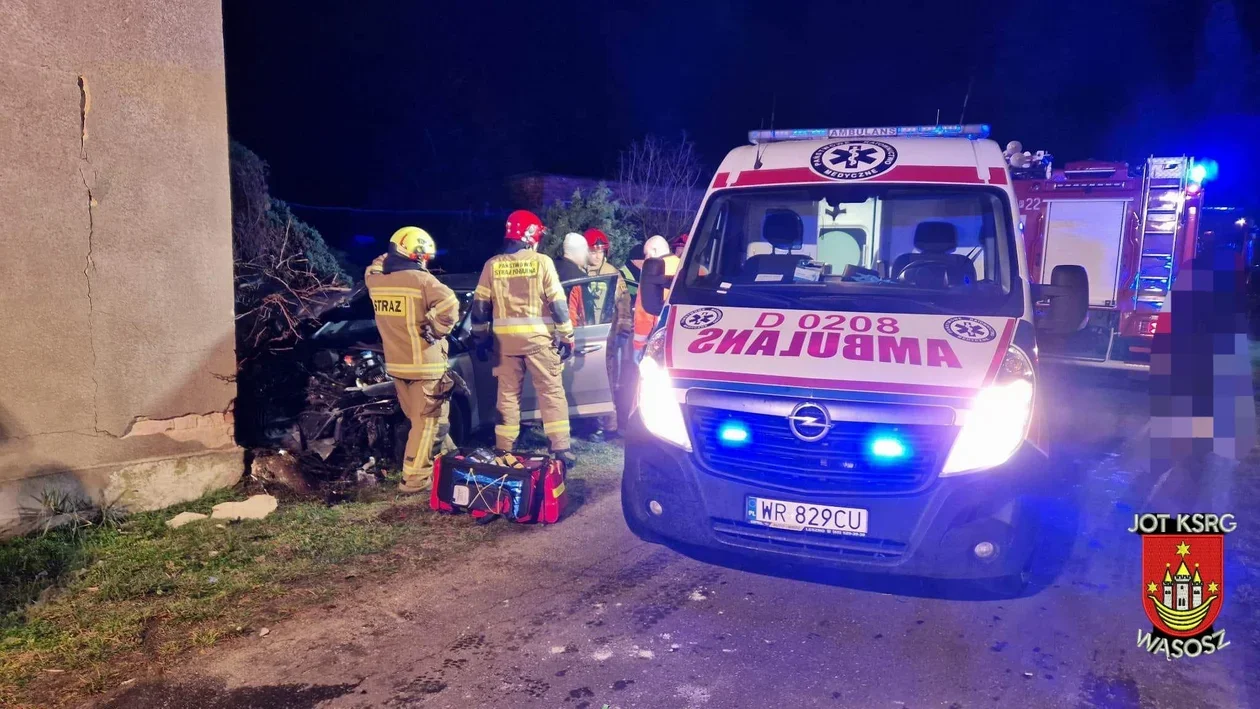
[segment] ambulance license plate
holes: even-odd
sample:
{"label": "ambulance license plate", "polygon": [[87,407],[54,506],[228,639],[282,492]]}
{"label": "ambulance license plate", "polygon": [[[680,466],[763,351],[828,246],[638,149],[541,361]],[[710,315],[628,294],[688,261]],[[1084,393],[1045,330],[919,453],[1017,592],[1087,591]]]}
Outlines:
{"label": "ambulance license plate", "polygon": [[864,509],[791,502],[755,497],[747,497],[746,522],[781,529],[865,536],[868,530],[869,512]]}

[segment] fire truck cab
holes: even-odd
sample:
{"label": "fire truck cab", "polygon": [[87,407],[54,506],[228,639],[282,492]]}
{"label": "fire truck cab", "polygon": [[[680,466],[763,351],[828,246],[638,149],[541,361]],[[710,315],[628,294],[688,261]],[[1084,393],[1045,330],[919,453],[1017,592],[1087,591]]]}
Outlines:
{"label": "fire truck cab", "polygon": [[1158,315],[1182,263],[1195,255],[1206,168],[1187,157],[1152,157],[1136,172],[1125,162],[1072,161],[1060,169],[1053,168],[1051,155],[1021,153],[1017,142],[1007,147],[1031,278],[1035,281],[1061,263],[1081,264],[1089,275],[1088,323],[1076,333],[1043,336],[1039,341],[1042,356],[1090,366],[1139,370],[1149,369],[1150,349]]}
{"label": "fire truck cab", "polygon": [[[636,406],[629,423],[622,488],[623,513],[631,530],[645,539],[854,570],[970,579],[1019,577],[1032,557],[1035,521],[1027,500],[1044,482],[1048,459],[1038,388],[1038,331],[1075,332],[1084,321],[1088,278],[1081,267],[1063,263],[1043,270],[1053,282],[1042,286],[1030,278],[1008,165],[984,125],[754,131],[748,145],[729,152],[709,186],[675,278],[665,278],[660,260],[645,262],[639,291],[646,310],[660,317],[641,354]],[[1038,301],[1050,303],[1036,327],[1033,315]]]}

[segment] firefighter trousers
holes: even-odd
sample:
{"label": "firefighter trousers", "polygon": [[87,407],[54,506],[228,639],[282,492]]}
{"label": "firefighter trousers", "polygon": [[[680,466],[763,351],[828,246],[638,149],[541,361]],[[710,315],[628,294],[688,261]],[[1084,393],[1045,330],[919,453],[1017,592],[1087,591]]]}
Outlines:
{"label": "firefighter trousers", "polygon": [[428,380],[394,379],[400,406],[411,425],[405,448],[402,473],[404,481],[409,484],[423,483],[431,478],[435,453],[435,442],[440,447],[449,429],[449,399],[451,384],[449,376],[440,379]]}
{"label": "firefighter trousers", "polygon": [[563,365],[557,351],[549,346],[525,355],[502,355],[494,371],[497,382],[497,399],[498,423],[495,427],[496,447],[503,450],[512,450],[520,433],[520,400],[527,370],[535,389],[544,432],[548,439],[552,451],[568,450],[570,446],[570,426],[567,401],[562,378]]}

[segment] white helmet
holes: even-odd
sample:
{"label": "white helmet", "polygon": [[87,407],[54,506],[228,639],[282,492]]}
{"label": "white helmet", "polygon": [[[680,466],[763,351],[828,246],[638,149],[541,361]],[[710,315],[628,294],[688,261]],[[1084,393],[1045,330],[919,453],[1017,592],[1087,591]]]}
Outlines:
{"label": "white helmet", "polygon": [[671,254],[671,249],[669,243],[662,235],[654,235],[645,242],[644,251],[645,258],[661,258]]}
{"label": "white helmet", "polygon": [[580,264],[585,265],[589,250],[587,242],[583,235],[575,232],[570,232],[564,236],[562,248],[563,252],[563,257],[567,260]]}

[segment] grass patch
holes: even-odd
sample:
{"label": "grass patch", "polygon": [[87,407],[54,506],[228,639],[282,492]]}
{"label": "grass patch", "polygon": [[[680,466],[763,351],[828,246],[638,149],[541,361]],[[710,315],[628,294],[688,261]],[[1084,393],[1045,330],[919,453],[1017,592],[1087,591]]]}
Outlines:
{"label": "grass patch", "polygon": [[[265,520],[230,523],[202,520],[173,531],[164,522],[181,511],[208,513],[215,503],[244,498],[242,492],[224,491],[158,512],[136,514],[116,524],[66,529],[0,542],[0,678],[0,706],[64,704],[89,693],[112,689],[150,666],[175,660],[189,650],[210,647],[227,638],[253,633],[264,623],[333,597],[347,576],[391,573],[423,567],[505,533],[527,533],[528,527],[503,523],[475,526],[469,517],[436,515],[427,509],[427,496],[399,497],[386,488],[361,500],[330,507],[318,501],[287,502]],[[586,497],[610,490],[620,477],[621,449],[613,445],[577,443],[582,463],[570,478]]]}

